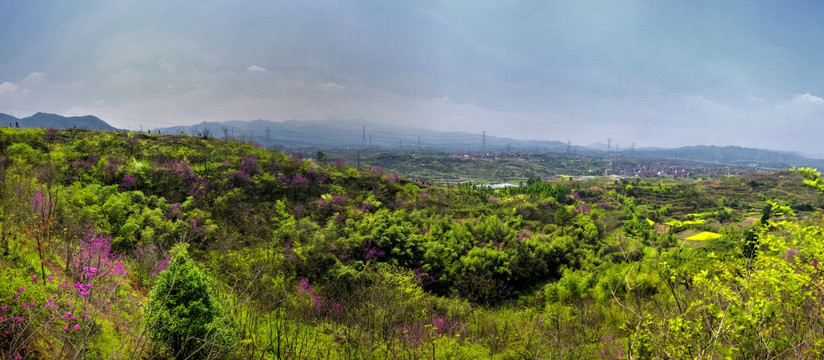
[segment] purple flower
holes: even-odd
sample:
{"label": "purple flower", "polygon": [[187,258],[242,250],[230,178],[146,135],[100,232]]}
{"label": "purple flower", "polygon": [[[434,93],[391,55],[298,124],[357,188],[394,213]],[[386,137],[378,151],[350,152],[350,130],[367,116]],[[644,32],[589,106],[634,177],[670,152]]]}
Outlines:
{"label": "purple flower", "polygon": [[306,209],[305,205],[301,204],[293,207],[293,213],[296,214],[294,215],[299,217],[304,215]]}
{"label": "purple flower", "polygon": [[368,261],[377,258],[385,256],[385,252],[375,245],[373,245],[373,239],[367,239],[363,241],[364,250],[363,259]]}
{"label": "purple flower", "polygon": [[37,278],[37,275],[32,275],[31,278],[32,282],[35,282]]}
{"label": "purple flower", "polygon": [[45,217],[48,213],[51,207],[50,199],[45,196],[43,192],[42,188],[38,188],[35,194],[33,199],[29,201],[31,207],[35,214]]}
{"label": "purple flower", "polygon": [[128,189],[134,186],[135,182],[134,178],[128,174],[124,175],[120,184],[120,188],[123,189]]}
{"label": "purple flower", "polygon": [[301,293],[305,293],[314,294],[314,292],[311,286],[306,278],[300,278],[297,287],[299,292]]}
{"label": "purple flower", "polygon": [[162,260],[152,269],[151,273],[152,275],[156,275],[165,270],[168,268],[170,257],[168,256]]}
{"label": "purple flower", "polygon": [[295,174],[291,181],[292,184],[298,186],[305,186],[309,184],[310,180],[300,174]]}

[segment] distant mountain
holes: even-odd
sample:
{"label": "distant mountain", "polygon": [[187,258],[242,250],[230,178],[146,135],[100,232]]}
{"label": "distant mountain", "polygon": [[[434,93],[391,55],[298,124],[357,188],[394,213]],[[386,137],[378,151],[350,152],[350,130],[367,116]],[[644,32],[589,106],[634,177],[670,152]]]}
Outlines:
{"label": "distant mountain", "polygon": [[7,114],[1,113],[0,114],[0,127],[14,126],[14,122],[19,120],[19,119],[13,116]]}
{"label": "distant mountain", "polygon": [[810,167],[824,169],[824,159],[810,159],[794,153],[733,146],[690,146],[672,149],[660,149],[662,148],[636,150],[635,155],[649,157],[667,158],[717,163],[744,166],[752,165],[763,168],[784,169],[792,167]]}
{"label": "distant mountain", "polygon": [[104,121],[94,116],[89,115],[85,116],[67,117],[60,115],[39,112],[31,116],[22,119],[9,115],[0,113],[0,126],[9,126],[9,122],[12,126],[16,126],[16,122],[20,128],[48,128],[53,127],[57,129],[80,128],[95,130],[113,131],[118,130]]}
{"label": "distant mountain", "polygon": [[[242,141],[252,140],[267,146],[278,145],[293,148],[345,148],[400,149],[409,151],[422,150],[436,150],[477,153],[498,153],[506,151],[529,152],[569,152],[573,154],[597,154],[606,152],[607,144],[598,143],[587,146],[574,146],[558,141],[523,140],[462,132],[443,132],[374,123],[355,119],[280,122],[260,119],[248,121],[205,122],[190,126],[181,126],[159,129],[164,133],[182,132],[194,135],[208,133],[213,137],[220,138],[227,137]],[[625,147],[612,146],[612,153],[617,156],[664,158],[774,169],[785,169],[791,167],[812,167],[824,169],[824,160],[807,158],[793,153],[732,146],[694,146],[671,149],[653,148],[643,148],[632,151]]]}
{"label": "distant mountain", "polygon": [[[287,147],[402,149],[406,150],[431,149],[450,151],[483,152],[496,153],[506,151],[536,152],[555,152],[567,150],[567,144],[557,141],[541,141],[519,140],[487,135],[484,141],[484,135],[461,132],[444,132],[379,124],[358,120],[340,120],[294,121],[279,122],[266,120],[213,122],[205,122],[190,126],[181,126],[159,129],[162,133],[182,132],[194,135],[201,134],[205,131],[215,138],[232,137],[239,140],[251,140],[267,146],[279,145]],[[592,152],[586,148],[572,146],[569,150]]]}

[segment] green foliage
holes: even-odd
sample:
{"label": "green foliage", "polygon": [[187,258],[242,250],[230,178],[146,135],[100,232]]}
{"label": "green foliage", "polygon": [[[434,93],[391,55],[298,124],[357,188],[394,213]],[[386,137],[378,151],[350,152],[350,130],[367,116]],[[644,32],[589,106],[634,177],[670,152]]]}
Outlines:
{"label": "green foliage", "polygon": [[[33,318],[32,339],[58,339],[53,346],[33,340],[27,358],[44,358],[65,348],[64,357],[120,357],[134,349],[134,357],[294,358],[817,358],[823,343],[819,293],[822,220],[818,213],[824,205],[820,174],[810,169],[700,180],[545,181],[533,176],[546,173],[533,167],[521,187],[494,189],[465,184],[439,187],[369,166],[365,170],[323,162],[327,154],[315,153],[317,162],[244,144],[200,137],[113,133],[0,129],[0,302],[14,301],[15,287],[26,286],[25,300],[38,302],[52,294],[69,295],[97,316],[83,334],[44,326],[51,314]],[[132,272],[112,296],[112,307],[89,303],[72,284],[84,285],[84,271],[76,263],[87,233],[112,236],[112,251]],[[37,189],[52,190],[54,210],[48,221],[32,216],[32,200]],[[446,172],[450,166],[471,167],[492,160],[421,156],[421,161]],[[43,250],[44,270],[65,282],[34,287],[30,278],[41,266],[38,250]],[[577,157],[545,157],[547,168],[575,169],[585,164]],[[155,352],[143,348],[139,328],[151,337]],[[701,231],[720,235],[701,241],[684,241]]]}
{"label": "green foliage", "polygon": [[158,279],[150,294],[144,309],[143,325],[154,343],[164,348],[167,353],[177,359],[196,358],[206,358],[226,353],[234,346],[234,333],[230,321],[226,318],[211,292],[210,286],[211,280],[189,257],[185,246],[179,245],[173,249],[169,267],[158,275]]}

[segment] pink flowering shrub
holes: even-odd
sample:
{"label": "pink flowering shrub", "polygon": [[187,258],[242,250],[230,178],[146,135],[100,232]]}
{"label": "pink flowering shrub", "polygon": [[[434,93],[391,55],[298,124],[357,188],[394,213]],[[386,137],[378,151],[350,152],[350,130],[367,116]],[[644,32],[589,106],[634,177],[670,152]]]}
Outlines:
{"label": "pink flowering shrub", "polygon": [[321,316],[341,317],[342,305],[338,302],[333,300],[325,299],[315,292],[315,291],[309,282],[306,278],[300,278],[296,286],[300,298],[307,300],[309,305],[311,305],[311,309],[307,315],[310,317]]}

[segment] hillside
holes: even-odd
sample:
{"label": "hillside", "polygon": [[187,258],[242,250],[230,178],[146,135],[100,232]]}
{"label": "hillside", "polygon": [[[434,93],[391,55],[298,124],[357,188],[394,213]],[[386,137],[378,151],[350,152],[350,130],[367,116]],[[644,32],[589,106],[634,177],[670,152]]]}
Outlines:
{"label": "hillside", "polygon": [[1,128],[0,133],[0,340],[1,358],[198,358],[227,359],[334,358],[399,359],[628,358],[819,358],[824,324],[820,322],[819,289],[824,181],[814,170],[799,169],[698,180],[545,181],[532,177],[523,186],[496,190],[468,185],[435,186],[375,167],[357,169],[343,158],[312,160],[299,153],[273,152],[255,144],[181,135]]}

